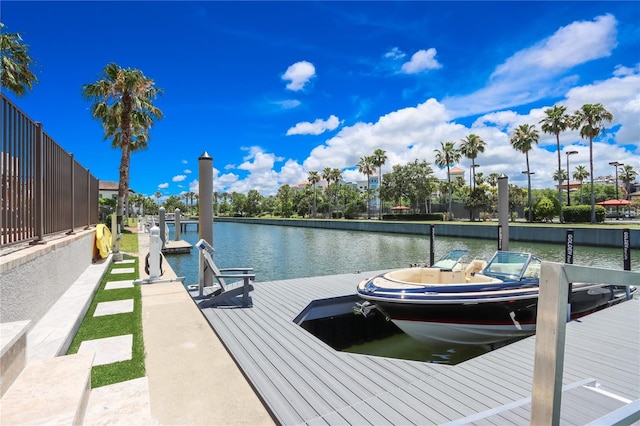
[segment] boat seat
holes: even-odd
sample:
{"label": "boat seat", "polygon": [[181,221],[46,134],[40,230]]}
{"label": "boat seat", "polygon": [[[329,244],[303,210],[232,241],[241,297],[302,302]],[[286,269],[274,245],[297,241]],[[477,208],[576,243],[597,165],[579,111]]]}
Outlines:
{"label": "boat seat", "polygon": [[483,260],[479,259],[473,259],[466,268],[465,270],[465,274],[468,278],[469,277],[473,275],[482,271],[487,264],[487,262]]}

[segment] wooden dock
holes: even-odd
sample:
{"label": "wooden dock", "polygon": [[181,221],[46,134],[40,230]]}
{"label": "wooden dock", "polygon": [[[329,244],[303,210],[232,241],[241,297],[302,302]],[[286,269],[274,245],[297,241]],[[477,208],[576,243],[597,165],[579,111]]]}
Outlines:
{"label": "wooden dock", "polygon": [[[451,366],[338,352],[329,347],[293,321],[314,300],[353,295],[358,281],[377,273],[362,273],[254,283],[255,290],[251,294],[252,306],[244,308],[238,305],[202,309],[204,314],[276,420],[283,425],[366,424],[424,425],[435,424],[529,424],[534,358],[535,335],[455,366]],[[631,402],[640,404],[640,300],[634,299],[567,324],[561,424],[587,424]]]}
{"label": "wooden dock", "polygon": [[183,240],[174,241],[176,240],[170,240],[165,243],[165,247],[161,250],[163,254],[176,254],[189,253],[193,245]]}

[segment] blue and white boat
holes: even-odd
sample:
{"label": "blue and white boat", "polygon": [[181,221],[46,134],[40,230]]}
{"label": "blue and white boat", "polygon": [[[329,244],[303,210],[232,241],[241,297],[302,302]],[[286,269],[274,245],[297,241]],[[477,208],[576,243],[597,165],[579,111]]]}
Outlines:
{"label": "blue and white boat", "polygon": [[[358,304],[358,311],[366,314],[375,307],[408,335],[424,343],[489,344],[523,337],[535,334],[541,260],[529,253],[498,251],[488,262],[480,259],[466,260],[469,250],[453,250],[429,268],[420,266],[395,270],[361,281],[357,287],[357,295],[365,301]],[[574,283],[572,287],[571,304],[571,319],[575,319],[624,300],[626,296],[625,286],[611,286],[604,284],[586,284]]]}

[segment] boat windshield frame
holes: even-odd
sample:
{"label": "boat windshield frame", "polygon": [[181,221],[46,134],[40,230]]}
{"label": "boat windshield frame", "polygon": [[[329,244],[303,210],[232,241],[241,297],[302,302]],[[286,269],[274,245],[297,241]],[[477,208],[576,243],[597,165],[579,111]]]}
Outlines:
{"label": "boat windshield frame", "polygon": [[460,263],[461,259],[468,255],[469,250],[465,249],[456,249],[450,251],[443,256],[430,267],[445,270],[453,270],[458,263]]}
{"label": "boat windshield frame", "polygon": [[535,274],[528,273],[527,270],[532,263],[540,265],[541,260],[529,253],[523,252],[497,251],[487,264],[481,274],[501,279],[510,279],[521,280],[524,278],[538,278]]}

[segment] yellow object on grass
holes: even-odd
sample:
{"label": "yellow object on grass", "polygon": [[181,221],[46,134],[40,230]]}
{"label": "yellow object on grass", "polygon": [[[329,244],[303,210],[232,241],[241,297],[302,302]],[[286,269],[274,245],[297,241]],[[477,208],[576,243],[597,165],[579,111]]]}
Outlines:
{"label": "yellow object on grass", "polygon": [[106,225],[102,224],[98,224],[96,227],[96,246],[99,252],[101,258],[106,258],[111,251],[112,247],[112,234],[110,230]]}

